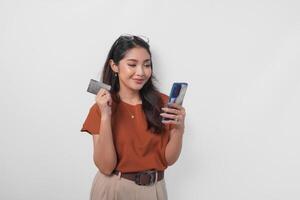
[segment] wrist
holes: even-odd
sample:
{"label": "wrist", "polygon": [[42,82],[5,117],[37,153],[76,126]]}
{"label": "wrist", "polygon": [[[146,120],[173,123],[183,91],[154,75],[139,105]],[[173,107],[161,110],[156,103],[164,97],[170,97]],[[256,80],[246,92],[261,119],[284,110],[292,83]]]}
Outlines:
{"label": "wrist", "polygon": [[184,128],[185,130],[184,126],[182,127],[183,126],[179,127],[175,127],[174,130],[177,134],[183,134],[184,132]]}
{"label": "wrist", "polygon": [[179,137],[183,137],[184,131],[183,129],[174,129],[171,131],[171,135],[174,136]]}
{"label": "wrist", "polygon": [[111,116],[109,115],[105,115],[101,116],[101,121],[111,121]]}

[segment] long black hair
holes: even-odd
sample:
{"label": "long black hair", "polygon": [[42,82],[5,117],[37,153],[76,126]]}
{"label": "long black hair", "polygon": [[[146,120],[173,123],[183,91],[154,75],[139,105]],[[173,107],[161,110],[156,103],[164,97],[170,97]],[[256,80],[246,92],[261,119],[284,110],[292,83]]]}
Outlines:
{"label": "long black hair", "polygon": [[[145,40],[138,36],[131,35],[129,36],[120,36],[113,44],[107,56],[103,69],[101,78],[104,83],[111,85],[111,94],[113,101],[119,104],[120,100],[120,97],[118,93],[120,89],[120,86],[118,76],[115,76],[115,74],[111,68],[110,63],[111,58],[117,66],[121,60],[122,60],[128,51],[129,50],[136,47],[140,47],[143,48],[149,53],[151,62],[151,68],[153,73],[152,55],[151,57],[150,45]],[[152,132],[157,134],[162,133],[165,129],[164,125],[161,121],[161,117],[160,115],[161,111],[161,107],[163,107],[163,100],[158,90],[153,83],[155,79],[156,80],[152,73],[151,76],[139,92],[142,100],[142,108],[145,114],[147,120],[148,128]]]}

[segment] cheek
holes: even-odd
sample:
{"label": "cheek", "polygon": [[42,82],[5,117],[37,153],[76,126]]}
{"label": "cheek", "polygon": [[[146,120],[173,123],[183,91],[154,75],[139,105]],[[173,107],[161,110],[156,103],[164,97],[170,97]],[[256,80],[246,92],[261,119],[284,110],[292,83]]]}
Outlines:
{"label": "cheek", "polygon": [[124,67],[122,73],[126,76],[130,76],[134,74],[135,72],[133,68],[129,67],[125,66],[127,67]]}
{"label": "cheek", "polygon": [[151,68],[147,68],[145,71],[146,76],[149,77],[150,77],[152,73],[152,69]]}

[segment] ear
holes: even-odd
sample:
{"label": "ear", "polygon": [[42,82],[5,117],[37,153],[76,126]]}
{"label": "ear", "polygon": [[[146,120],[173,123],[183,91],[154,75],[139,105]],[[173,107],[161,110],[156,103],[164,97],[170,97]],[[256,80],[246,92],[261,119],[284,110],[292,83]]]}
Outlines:
{"label": "ear", "polygon": [[109,63],[111,68],[113,72],[118,73],[119,72],[119,68],[114,62],[111,58],[109,61]]}

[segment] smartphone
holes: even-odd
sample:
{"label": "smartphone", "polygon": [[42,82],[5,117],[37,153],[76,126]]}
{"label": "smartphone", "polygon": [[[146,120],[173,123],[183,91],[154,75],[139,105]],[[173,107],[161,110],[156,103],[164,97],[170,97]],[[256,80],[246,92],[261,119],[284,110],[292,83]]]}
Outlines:
{"label": "smartphone", "polygon": [[[175,103],[179,105],[181,105],[183,104],[183,100],[187,90],[188,84],[189,83],[181,82],[176,82],[174,83],[173,83],[171,91],[169,97],[168,104],[171,103]],[[170,120],[172,119],[166,118],[162,118],[162,120]]]}
{"label": "smartphone", "polygon": [[93,94],[97,95],[97,94],[101,88],[103,88],[109,91],[110,91],[111,87],[110,85],[106,84],[96,80],[92,79],[91,78],[88,86],[87,91],[88,92],[89,92]]}

